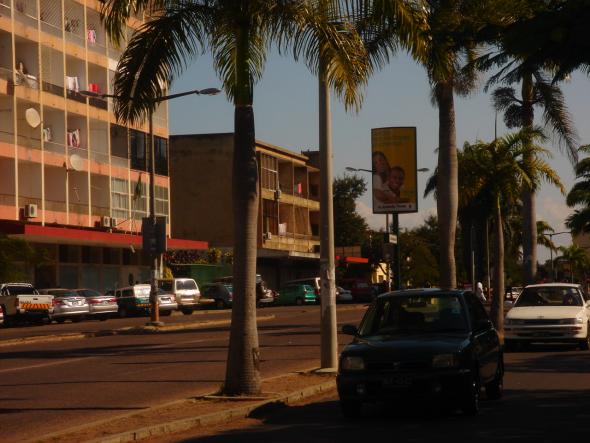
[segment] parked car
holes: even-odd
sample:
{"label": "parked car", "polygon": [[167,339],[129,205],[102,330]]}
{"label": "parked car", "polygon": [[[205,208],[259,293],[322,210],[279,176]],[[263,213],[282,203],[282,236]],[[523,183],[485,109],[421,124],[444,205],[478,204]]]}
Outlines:
{"label": "parked car", "polygon": [[426,402],[443,407],[453,405],[459,407],[467,414],[476,414],[479,409],[480,390],[484,386],[489,399],[499,398],[502,394],[504,368],[503,354],[498,335],[487,315],[485,308],[472,292],[461,290],[420,289],[397,291],[381,295],[369,307],[358,328],[352,325],[345,325],[341,331],[354,336],[353,342],[346,346],[340,355],[337,385],[341,408],[344,415],[351,418],[360,415],[362,404],[366,402],[393,401],[400,403],[420,398],[421,406]]}
{"label": "parked car", "polygon": [[[266,282],[262,278],[260,274],[256,274],[256,293],[257,305],[270,304],[275,302],[274,292],[268,288]],[[233,285],[233,276],[227,276],[225,277],[216,278],[212,283],[221,283],[229,285]]]}
{"label": "parked car", "polygon": [[46,294],[40,294],[38,290],[30,283],[2,283],[0,286],[0,305],[3,310],[5,318],[5,324],[16,322],[22,319],[27,320],[36,320],[48,318],[53,311],[53,296]]}
{"label": "parked car", "polygon": [[228,308],[232,306],[233,294],[233,287],[231,284],[219,283],[209,283],[211,284],[202,285],[202,300],[204,303],[206,298],[208,303],[210,303],[219,309],[223,309]]}
{"label": "parked car", "polygon": [[0,304],[0,325],[3,325],[4,323],[4,311],[2,306]]}
{"label": "parked car", "polygon": [[285,286],[293,284],[303,284],[311,286],[316,294],[317,297],[319,298],[321,291],[321,281],[320,277],[311,277],[307,278],[304,278],[292,280],[285,282]]}
{"label": "parked car", "polygon": [[108,319],[117,314],[118,310],[117,299],[111,295],[106,295],[92,289],[87,289],[82,288],[73,290],[79,295],[86,298],[89,306],[89,318],[97,319],[103,321]]}
{"label": "parked car", "polygon": [[376,297],[376,293],[374,289],[370,284],[365,281],[356,279],[341,279],[338,283],[338,285],[350,291],[355,302],[370,302]]}
{"label": "parked car", "polygon": [[337,285],[336,290],[336,301],[339,303],[352,302],[353,300],[352,294],[350,290],[345,289]]}
{"label": "parked car", "polygon": [[546,283],[526,286],[505,318],[505,346],[510,349],[519,346],[526,346],[533,342],[544,342],[555,343],[566,342],[579,344],[581,349],[586,350],[590,348],[590,301],[584,293],[580,285],[564,283]]}
{"label": "parked car", "polygon": [[[117,300],[119,317],[125,317],[135,314],[145,315],[150,313],[150,298],[151,286],[148,284],[138,284],[117,289],[112,292]],[[179,307],[174,299],[174,295],[158,289],[159,311],[161,315],[169,315]]]}
{"label": "parked car", "polygon": [[43,289],[39,290],[40,294],[45,294],[53,296],[53,311],[48,318],[62,324],[63,322],[68,319],[74,322],[82,321],[85,317],[89,315],[89,304],[86,298],[75,291],[75,290],[59,288],[51,288],[49,289]]}
{"label": "parked car", "polygon": [[319,298],[312,286],[305,284],[293,283],[287,285],[280,289],[278,298],[276,303],[280,305],[288,305],[297,304],[295,305],[313,304],[319,302]]}
{"label": "parked car", "polygon": [[172,312],[178,309],[178,303],[176,302],[176,298],[174,294],[165,291],[159,288],[157,293],[158,297],[158,307],[160,315],[164,316],[168,316],[172,314]]}
{"label": "parked car", "polygon": [[176,303],[178,304],[178,308],[184,315],[190,315],[198,306],[201,295],[199,288],[195,280],[191,278],[175,278],[171,279],[163,279],[158,281],[158,286],[163,290],[174,295]]}

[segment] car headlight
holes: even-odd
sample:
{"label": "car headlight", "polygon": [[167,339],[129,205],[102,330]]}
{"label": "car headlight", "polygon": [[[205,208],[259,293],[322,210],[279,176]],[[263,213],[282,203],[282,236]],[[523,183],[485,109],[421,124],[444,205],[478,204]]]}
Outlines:
{"label": "car headlight", "polygon": [[441,354],[435,355],[432,359],[432,368],[453,368],[458,366],[459,362],[457,356],[454,354]]}
{"label": "car headlight", "polygon": [[574,318],[564,319],[560,320],[560,324],[574,325],[575,324],[583,324],[583,319],[578,317],[579,318]]}
{"label": "car headlight", "polygon": [[341,369],[345,371],[359,371],[365,369],[365,363],[363,358],[358,356],[346,356],[341,359]]}

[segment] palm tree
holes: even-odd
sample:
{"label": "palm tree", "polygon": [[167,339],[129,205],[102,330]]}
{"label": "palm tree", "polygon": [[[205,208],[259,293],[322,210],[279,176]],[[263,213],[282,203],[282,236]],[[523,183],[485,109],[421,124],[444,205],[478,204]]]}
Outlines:
{"label": "palm tree", "polygon": [[[215,68],[223,83],[223,88],[234,105],[234,144],[232,193],[234,205],[234,300],[224,392],[228,394],[257,394],[260,390],[260,356],[256,321],[255,292],[258,185],[253,104],[254,86],[261,78],[270,44],[274,42],[283,48],[308,26],[321,26],[315,23],[310,1],[253,0],[197,0],[189,2],[180,2],[172,0],[106,0],[101,7],[101,14],[108,33],[115,43],[121,42],[125,31],[125,24],[132,14],[144,10],[150,18],[131,38],[120,60],[114,83],[115,95],[123,98],[115,103],[115,113],[120,120],[137,122],[143,120],[148,112],[154,108],[156,98],[163,95],[167,86],[186,66],[189,60],[208,48],[212,52]],[[336,34],[339,27],[325,22],[325,33]],[[355,58],[342,56],[342,60],[354,63]],[[337,44],[344,41],[344,37],[332,40]]]}
{"label": "palm tree", "polygon": [[[494,240],[495,244],[493,289],[495,295],[492,300],[491,316],[496,328],[503,333],[503,296],[505,287],[504,282],[504,248],[503,215],[502,208],[510,205],[518,200],[522,186],[534,186],[542,179],[563,188],[555,171],[540,157],[549,155],[547,150],[531,142],[538,139],[545,140],[540,130],[531,131],[527,130],[522,130],[489,143],[480,142],[465,147],[464,155],[470,159],[470,163],[475,171],[471,176],[471,186],[466,187],[465,192],[461,195],[461,199],[469,200],[485,194],[491,197],[495,233]],[[533,162],[527,161],[526,156],[534,158]]]}
{"label": "palm tree", "polygon": [[441,277],[440,285],[444,288],[456,287],[456,267],[454,254],[458,204],[458,170],[455,123],[454,94],[466,94],[473,89],[476,79],[474,69],[461,69],[461,65],[474,59],[477,45],[490,37],[489,29],[511,22],[514,18],[514,11],[509,2],[490,0],[461,0],[457,1],[433,0],[426,0],[428,35],[426,50],[427,56],[421,60],[427,71],[433,92],[433,101],[438,107],[439,119],[437,209],[440,226],[441,253],[440,257]]}
{"label": "palm tree", "polygon": [[582,248],[575,244],[573,244],[567,247],[558,247],[562,254],[562,255],[554,259],[555,264],[560,261],[569,263],[570,268],[571,282],[574,282],[574,277],[577,272],[582,274],[577,276],[578,280],[586,281],[586,270],[590,264],[586,251]]}
{"label": "palm tree", "polygon": [[[586,157],[578,162],[575,168],[577,181],[567,195],[566,202],[569,207],[582,206],[580,209],[576,209],[566,220],[566,226],[571,230],[573,234],[578,234],[590,232],[590,157]],[[590,154],[590,145],[586,145],[579,148],[579,152],[585,154]]]}
{"label": "palm tree", "polygon": [[[520,98],[513,87],[508,86],[497,88],[492,94],[494,106],[497,111],[504,112],[505,125],[509,128],[527,128],[532,129],[534,124],[535,107],[541,107],[543,111],[543,119],[546,127],[550,127],[558,139],[560,147],[564,148],[572,161],[577,160],[577,135],[560,89],[556,84],[550,83],[546,70],[542,66],[534,65],[527,58],[507,60],[508,55],[503,50],[494,55],[489,54],[481,58],[476,64],[481,70],[486,70],[495,65],[503,65],[500,71],[491,77],[486,87],[486,91],[492,84],[500,82],[508,84],[521,82]],[[537,257],[536,204],[535,194],[536,189],[524,188],[522,192],[523,243],[523,279],[526,284],[533,283],[536,275]],[[528,157],[528,161],[534,160]]]}

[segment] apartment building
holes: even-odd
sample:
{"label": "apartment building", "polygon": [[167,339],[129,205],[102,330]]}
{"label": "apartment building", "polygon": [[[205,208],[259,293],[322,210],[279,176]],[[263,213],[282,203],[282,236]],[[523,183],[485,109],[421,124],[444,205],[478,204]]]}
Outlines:
{"label": "apartment building", "polygon": [[[111,101],[84,95],[84,91],[112,94],[112,84],[118,60],[124,48],[111,45],[101,24],[99,0],[0,0],[0,232],[29,241],[46,252],[47,259],[44,265],[31,272],[30,277],[38,286],[89,287],[103,290],[131,282],[146,280],[149,275],[149,259],[141,250],[141,219],[148,214],[149,176],[147,148],[147,124],[135,126],[119,124],[114,118]],[[167,102],[163,102],[154,114],[155,156],[155,213],[167,218],[167,233],[171,232],[169,189],[168,128]],[[169,239],[169,248],[203,249],[208,246],[203,242],[188,242]],[[143,17],[137,16],[128,21],[127,36],[142,23]]]}
{"label": "apartment building", "polygon": [[[276,288],[289,279],[319,275],[319,225],[320,221],[319,184],[319,169],[309,164],[308,157],[257,139],[256,144],[259,180],[259,207],[257,245],[257,270],[272,288]],[[233,242],[232,177],[233,133],[217,134],[174,135],[170,137],[170,160],[173,230],[174,237],[189,239],[204,239],[212,246],[231,249]]]}

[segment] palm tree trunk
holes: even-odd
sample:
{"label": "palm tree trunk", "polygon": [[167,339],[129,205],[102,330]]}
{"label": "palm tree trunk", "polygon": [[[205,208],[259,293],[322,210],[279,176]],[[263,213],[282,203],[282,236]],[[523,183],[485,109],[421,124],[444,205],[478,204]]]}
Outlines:
{"label": "palm tree trunk", "polygon": [[451,289],[456,287],[455,241],[457,221],[458,197],[458,174],[453,87],[453,80],[451,79],[446,82],[438,83],[435,87],[435,92],[439,113],[439,148],[438,152],[437,207],[439,226],[440,254],[440,285],[442,289]]}
{"label": "palm tree trunk", "polygon": [[256,312],[256,290],[257,223],[259,199],[258,188],[258,168],[256,156],[254,113],[252,108],[253,96],[248,65],[249,52],[248,39],[249,30],[245,24],[238,32],[237,38],[238,46],[236,50],[236,89],[234,123],[233,181],[232,186],[234,226],[233,303],[225,383],[223,390],[227,395],[255,395],[260,393],[261,386],[260,371],[260,354],[258,338]]}
{"label": "palm tree trunk", "polygon": [[504,336],[504,311],[503,306],[505,285],[504,278],[504,241],[502,221],[502,217],[499,199],[497,199],[494,216],[495,230],[495,243],[496,245],[494,257],[494,279],[493,283],[494,287],[490,313],[492,321],[502,341]]}
{"label": "palm tree trunk", "polygon": [[258,394],[260,390],[259,353],[256,313],[256,247],[258,200],[258,175],[255,148],[254,116],[252,106],[235,106],[235,124],[233,170],[234,261],[233,266],[233,300],[229,347],[224,392],[230,395],[244,394],[249,395]]}
{"label": "palm tree trunk", "polygon": [[[534,283],[537,270],[537,237],[536,214],[536,200],[534,190],[524,186],[521,194],[522,204],[523,231],[522,235],[523,241],[523,281],[525,285]],[[529,74],[523,78],[522,89],[522,95],[524,115],[524,127],[532,130],[534,122],[533,97],[533,82],[532,75]],[[532,161],[531,155],[525,155],[523,160],[527,163]]]}

